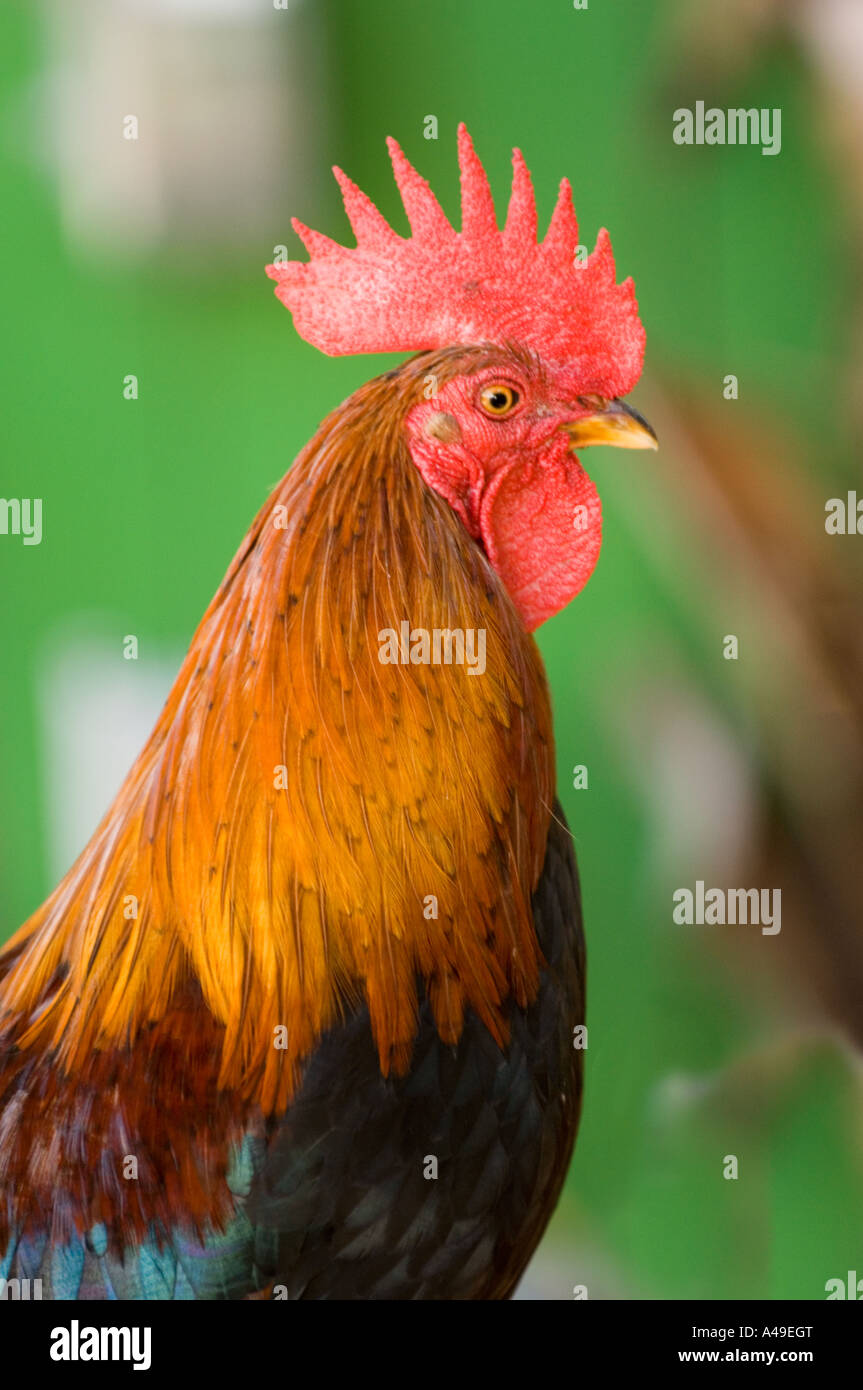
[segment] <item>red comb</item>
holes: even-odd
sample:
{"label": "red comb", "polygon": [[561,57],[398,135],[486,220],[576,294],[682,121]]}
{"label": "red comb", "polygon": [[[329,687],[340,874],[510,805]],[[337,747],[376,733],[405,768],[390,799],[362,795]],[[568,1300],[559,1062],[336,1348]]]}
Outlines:
{"label": "red comb", "polygon": [[601,229],[594,252],[583,263],[577,264],[578,226],[567,179],[562,180],[558,200],[545,239],[538,244],[536,207],[530,173],[519,150],[514,150],[512,191],[504,230],[499,232],[487,177],[463,123],[458,132],[461,191],[462,230],[454,231],[426,180],[417,173],[394,140],[387,140],[394,171],[412,231],[411,238],[399,237],[368,197],[338,167],[334,170],[357,242],[356,248],[346,248],[294,219],[293,225],[310,254],[310,261],[267,266],[267,274],[277,282],[275,294],[291,310],[298,333],[327,354],[424,350],[458,344],[514,341],[534,349],[544,361],[572,371],[578,389],[613,396],[625,394],[640,376],[645,339],[631,278],[616,286],[614,262],[607,231]]}

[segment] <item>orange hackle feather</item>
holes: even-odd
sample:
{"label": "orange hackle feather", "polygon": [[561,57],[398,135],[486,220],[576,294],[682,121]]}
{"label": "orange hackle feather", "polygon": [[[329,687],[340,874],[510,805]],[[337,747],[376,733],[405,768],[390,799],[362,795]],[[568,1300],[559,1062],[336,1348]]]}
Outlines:
{"label": "orange hackle feather", "polygon": [[[461,349],[426,354],[366,386],[330,415],[259,513],[198,629],[157,725],[99,828],[69,873],[0,954],[1,1094],[26,1067],[50,1067],[51,1084],[31,1085],[0,1133],[1,1173],[35,1202],[56,1183],[57,1164],[94,1165],[102,1142],[123,1153],[123,1131],[173,1155],[181,1175],[160,1208],[199,1223],[217,1211],[209,1176],[224,1171],[226,1147],[255,1114],[269,1116],[288,1105],[309,1052],[348,1007],[367,1000],[382,1072],[403,1074],[409,1065],[421,985],[428,993],[441,1038],[454,1044],[469,1006],[502,1043],[509,1000],[524,1006],[535,997],[540,963],[529,903],[543,863],[554,781],[549,703],[539,654],[487,559],[448,506],[425,486],[409,455],[401,427],[430,373],[442,383],[498,350]],[[427,629],[486,629],[486,671],[473,678],[465,666],[381,665],[378,634],[405,621]],[[80,1177],[73,1225],[113,1216],[140,1226],[147,1203],[97,1173]],[[192,1119],[196,1103],[221,1117],[225,1145],[201,1134]],[[127,1090],[131,1083],[146,1093],[154,1111],[164,1093],[161,1134]],[[179,1060],[185,1035],[196,1066]],[[151,1163],[157,1193],[160,1157]]]}

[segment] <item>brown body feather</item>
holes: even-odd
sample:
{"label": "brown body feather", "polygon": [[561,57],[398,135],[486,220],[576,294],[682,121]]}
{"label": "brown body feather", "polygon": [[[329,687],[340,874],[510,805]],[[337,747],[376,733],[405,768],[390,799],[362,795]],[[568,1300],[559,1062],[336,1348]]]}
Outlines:
{"label": "brown body feather", "polygon": [[[315,1044],[352,1004],[366,999],[382,1073],[402,1075],[409,1067],[417,1017],[417,979],[424,981],[440,1037],[455,1043],[469,1006],[499,1043],[506,1042],[508,1003],[525,1005],[536,996],[540,958],[529,905],[542,868],[554,788],[550,714],[542,663],[498,577],[452,510],[425,485],[408,454],[402,423],[431,373],[440,381],[489,361],[489,349],[460,349],[424,355],[361,389],[329,417],[259,513],[200,625],[159,721],[106,817],[67,876],[0,954],[0,1184],[20,1195],[12,1216],[52,1207],[62,1186],[64,1220],[82,1229],[96,1220],[139,1232],[153,1213],[198,1224],[221,1215],[228,1144],[255,1119],[285,1110]],[[428,629],[486,629],[488,665],[481,677],[460,666],[380,664],[378,633],[404,621]],[[144,1151],[146,1176],[136,1187],[117,1178],[122,1155]],[[439,902],[436,918],[423,914],[429,894]],[[273,1046],[279,1027],[287,1029],[287,1047]]]}

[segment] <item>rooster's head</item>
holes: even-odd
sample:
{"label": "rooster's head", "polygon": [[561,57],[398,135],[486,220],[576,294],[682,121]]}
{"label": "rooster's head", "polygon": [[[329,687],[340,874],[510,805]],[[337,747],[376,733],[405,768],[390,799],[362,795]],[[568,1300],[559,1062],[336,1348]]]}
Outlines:
{"label": "rooster's head", "polygon": [[538,242],[536,209],[530,175],[519,150],[514,151],[512,193],[504,229],[499,231],[486,175],[463,125],[459,131],[462,202],[462,231],[455,232],[429,186],[391,139],[389,145],[395,174],[412,229],[412,237],[399,237],[360,188],[335,169],[358,246],[348,249],[294,221],[312,260],[268,266],[278,297],[291,309],[299,333],[324,352],[425,351],[427,372],[411,364],[417,395],[405,413],[404,426],[412,458],[427,484],[451,506],[486,553],[530,631],[560,609],[584,586],[595,565],[601,542],[600,498],[574,452],[593,443],[655,449],[656,435],[638,413],[620,399],[639,379],[645,338],[631,280],[618,286],[608,234],[602,229],[592,255],[583,255],[568,181],[564,180],[546,237]]}

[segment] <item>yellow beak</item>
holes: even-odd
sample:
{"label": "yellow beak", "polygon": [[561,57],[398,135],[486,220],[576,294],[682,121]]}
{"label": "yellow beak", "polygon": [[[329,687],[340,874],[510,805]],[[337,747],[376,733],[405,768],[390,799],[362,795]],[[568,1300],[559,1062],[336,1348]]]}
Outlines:
{"label": "yellow beak", "polygon": [[579,399],[579,404],[591,407],[591,413],[578,419],[564,424],[563,428],[570,437],[573,451],[592,445],[605,445],[633,449],[658,449],[658,442],[654,430],[638,412],[617,398],[606,402],[600,397],[590,396]]}

